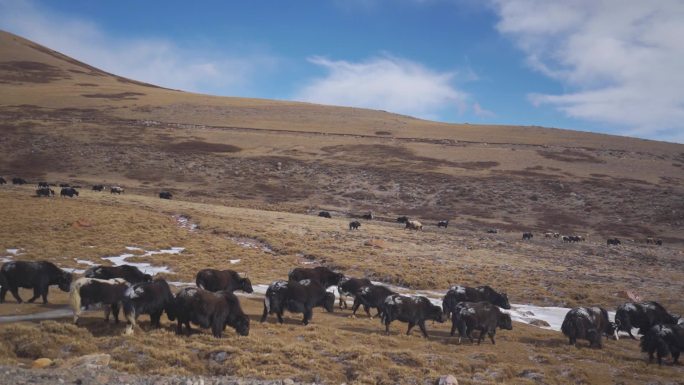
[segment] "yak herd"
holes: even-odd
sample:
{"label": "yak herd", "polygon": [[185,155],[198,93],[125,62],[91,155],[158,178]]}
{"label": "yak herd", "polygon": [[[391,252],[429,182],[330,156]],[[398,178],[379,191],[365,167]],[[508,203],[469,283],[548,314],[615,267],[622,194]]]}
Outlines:
{"label": "yak herd", "polygon": [[[84,276],[73,280],[71,274],[48,262],[8,261],[0,269],[0,304],[9,290],[18,303],[22,302],[18,292],[18,287],[32,289],[35,295],[27,302],[32,302],[42,296],[43,303],[47,303],[48,287],[55,284],[63,291],[68,292],[74,323],[78,323],[82,309],[96,304],[103,305],[106,322],[112,314],[118,324],[120,308],[127,322],[124,334],[132,334],[140,314],[149,314],[152,327],[159,328],[161,316],[165,313],[170,321],[177,321],[176,332],[182,334],[184,325],[187,335],[191,332],[191,323],[210,330],[215,337],[221,337],[226,326],[232,327],[238,335],[249,335],[250,322],[233,291],[253,292],[251,281],[232,270],[202,269],[196,275],[196,286],[184,288],[173,294],[166,280],[145,274],[133,266],[94,266],[85,271]],[[373,308],[385,328],[386,335],[393,320],[408,323],[407,336],[416,325],[424,337],[428,337],[426,321],[444,322],[451,318],[451,337],[458,331],[458,344],[464,336],[474,343],[473,332],[477,332],[478,345],[487,336],[494,345],[496,329],[512,330],[512,320],[506,310],[511,308],[507,295],[496,291],[489,286],[470,287],[458,285],[450,287],[443,298],[441,307],[434,304],[426,297],[402,295],[385,286],[375,284],[365,278],[352,278],[324,267],[292,269],[285,280],[277,280],[268,286],[263,302],[262,323],[273,314],[282,325],[285,311],[303,314],[302,324],[307,325],[313,318],[313,308],[322,307],[328,312],[334,312],[335,295],[326,289],[334,286],[339,290],[339,308],[347,308],[346,296],[353,298],[352,318],[362,305],[369,318]],[[633,327],[641,334],[641,349],[648,354],[650,363],[656,354],[659,365],[664,357],[671,356],[673,363],[677,363],[680,353],[684,348],[684,318],[670,313],[657,302],[628,303],[618,306],[613,322],[609,318],[607,310],[600,307],[576,307],[566,314],[561,330],[573,346],[581,339],[588,340],[591,347],[602,348],[602,336],[618,336],[618,331],[626,332],[634,340]]]}
{"label": "yak herd", "polygon": [[[61,187],[60,194],[61,197],[78,197],[81,186],[73,186],[67,183],[50,183],[43,181],[37,182],[37,188],[35,191],[35,196],[40,197],[53,197],[56,195],[55,190],[50,187]],[[125,189],[120,186],[113,185],[109,188],[110,193],[119,195],[124,193]],[[23,178],[15,177],[11,179],[12,184],[17,185],[23,185],[30,183]],[[158,195],[160,199],[172,199],[173,195],[170,191],[161,191]],[[97,184],[92,186],[91,190],[99,192],[105,191],[105,186],[101,184]],[[6,184],[8,182],[2,177],[0,177],[0,185]]]}
{"label": "yak herd", "polygon": [[[584,242],[586,237],[578,235],[562,235],[556,232],[548,232],[544,233],[544,238],[559,238],[565,243],[569,243]],[[35,192],[35,196],[40,197],[52,197],[56,195],[54,190],[50,187],[58,186],[55,184],[42,181],[37,183],[37,188]],[[407,216],[401,216],[396,219],[396,222],[404,224],[406,229],[417,230],[423,230],[423,223]],[[60,194],[61,197],[78,197],[81,186],[72,186],[66,183],[57,184],[61,189]],[[643,242],[650,244],[661,246],[664,242],[658,238],[649,237],[644,240],[631,240],[634,242]],[[357,215],[350,215],[354,217],[367,220],[372,220],[376,218],[372,211],[366,213]],[[114,185],[110,187],[110,193],[119,195],[124,193],[124,187]],[[622,244],[621,240],[617,238],[610,238],[606,240],[607,246],[617,246]],[[354,220],[349,223],[349,230],[358,230],[363,224],[358,220]],[[168,191],[162,191],[158,193],[160,199],[172,200],[173,194]],[[29,183],[25,179],[18,177],[11,178],[13,185],[24,185]],[[436,224],[436,228],[447,228],[449,224],[449,220],[439,220]],[[105,186],[101,184],[91,186],[93,191],[101,192],[105,190]],[[325,218],[332,218],[330,211],[320,211],[317,216]],[[531,240],[534,236],[532,232],[523,232],[522,237],[523,240]],[[0,186],[8,182],[2,177],[0,177]],[[488,229],[486,233],[497,233],[497,229]]]}
{"label": "yak herd", "polygon": [[[9,261],[3,264],[0,270],[0,303],[4,302],[8,290],[20,304],[19,287],[33,289],[33,295],[27,302],[33,302],[40,297],[47,304],[48,286],[57,285],[62,291],[69,292],[69,302],[73,312],[73,322],[77,323],[83,308],[98,304],[103,305],[106,322],[112,313],[115,322],[119,322],[119,312],[122,308],[127,322],[124,334],[132,334],[139,314],[149,314],[152,327],[160,327],[160,318],[164,312],[170,321],[177,321],[176,333],[181,334],[185,325],[186,334],[191,332],[191,323],[210,330],[215,337],[221,337],[226,326],[231,326],[239,335],[248,336],[250,325],[249,318],[242,310],[234,291],[254,292],[250,280],[231,270],[202,269],[196,274],[196,287],[185,287],[173,295],[167,281],[143,273],[133,266],[96,266],[87,270],[83,277],[73,280],[72,275],[50,262]],[[369,318],[374,308],[388,335],[390,325],[394,320],[408,323],[407,336],[416,325],[427,338],[426,321],[444,322],[451,318],[451,337],[458,330],[460,343],[463,336],[473,342],[473,332],[477,331],[478,345],[487,335],[494,345],[496,329],[512,330],[511,316],[504,310],[511,308],[507,296],[487,286],[474,287],[452,286],[445,294],[441,307],[433,304],[427,297],[401,295],[382,285],[377,285],[365,278],[352,278],[324,267],[296,268],[289,273],[287,280],[277,280],[269,285],[264,298],[261,323],[273,314],[281,324],[285,311],[303,314],[302,324],[307,325],[313,317],[313,308],[321,307],[330,313],[334,311],[335,296],[327,288],[336,285],[339,295],[339,308],[347,308],[346,296],[353,298],[352,318],[362,305]],[[634,340],[633,327],[641,334],[641,350],[647,353],[651,362],[656,354],[659,365],[663,357],[670,356],[675,364],[684,348],[684,318],[670,313],[658,302],[629,303],[618,306],[613,322],[609,318],[607,310],[601,307],[576,307],[566,314],[561,330],[573,346],[581,339],[588,340],[591,347],[602,348],[602,336],[618,336],[618,331],[626,332]],[[585,237],[546,232],[545,237],[561,238],[565,242],[583,242]],[[406,229],[422,230],[423,223],[403,216],[396,222],[405,223]],[[47,182],[39,182],[36,196],[54,196],[55,192]],[[61,185],[60,195],[70,197],[78,196],[77,186]],[[362,223],[356,220],[349,223],[349,230],[358,230]],[[123,194],[125,189],[112,185],[110,194]],[[158,194],[161,199],[171,199],[171,192],[163,191]],[[660,239],[648,238],[645,243],[663,245]],[[608,246],[621,244],[618,238],[607,239]],[[18,185],[27,184],[23,178],[13,178],[12,183]],[[522,240],[532,240],[532,232],[523,232]],[[437,222],[437,227],[448,227],[449,220]],[[320,211],[319,217],[332,218],[328,211]],[[104,191],[104,185],[94,185],[92,191]],[[370,212],[359,217],[370,220],[375,216]],[[0,185],[7,182],[0,176]]]}

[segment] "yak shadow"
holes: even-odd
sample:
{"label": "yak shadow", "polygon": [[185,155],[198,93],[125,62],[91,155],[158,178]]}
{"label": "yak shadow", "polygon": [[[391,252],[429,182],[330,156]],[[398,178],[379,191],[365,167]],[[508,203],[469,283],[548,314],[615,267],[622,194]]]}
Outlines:
{"label": "yak shadow", "polygon": [[[289,317],[287,312],[283,316],[283,325],[297,325],[304,326],[302,323],[303,316],[301,317]],[[273,324],[278,325],[280,324],[277,319],[277,315],[269,315],[263,323],[264,324]],[[250,322],[254,322],[261,325],[260,319],[261,321],[261,315],[257,316],[250,316]],[[315,323],[315,318],[312,318],[309,322],[309,324]]]}
{"label": "yak shadow", "polygon": [[[379,335],[389,337],[406,337],[406,331],[407,327],[404,323],[402,328],[390,327],[390,334],[386,336],[384,325],[378,324],[378,328],[364,327],[364,325],[353,326],[349,325],[339,326],[338,328],[349,332],[370,335]],[[448,333],[437,333],[436,331],[428,329],[428,337],[426,340],[434,342],[438,342],[446,344],[449,340]],[[413,337],[424,339],[420,330],[416,327],[411,332],[408,338],[415,338]]]}
{"label": "yak shadow", "polygon": [[[111,318],[108,323],[104,319],[104,317],[83,317],[78,320],[78,327],[87,329],[94,337],[115,336],[119,336],[123,335],[127,324],[125,320],[120,320],[120,323],[115,323]],[[176,328],[176,322],[171,322],[163,316],[161,323],[161,328],[152,327],[150,319],[141,319],[139,318],[134,329],[134,333],[147,333],[156,330],[166,330],[175,334]],[[196,327],[192,330],[199,332],[198,328]],[[70,319],[64,322],[72,323]],[[183,332],[185,333],[185,328]]]}
{"label": "yak shadow", "polygon": [[[566,338],[536,338],[524,336],[519,338],[519,342],[532,345],[545,347],[556,348],[564,346],[569,346],[568,339]],[[578,348],[589,348],[589,341],[578,340]],[[583,344],[584,341],[587,344]]]}
{"label": "yak shadow", "polygon": [[[344,310],[336,309],[335,310],[335,311],[331,313],[326,312],[321,314],[326,314],[324,315],[329,316],[339,318],[345,318],[353,320],[356,319],[370,319],[366,314],[365,312],[357,312],[355,316],[355,318],[350,316],[352,315],[351,311],[345,312]],[[373,316],[372,320],[379,320],[379,317],[378,317],[374,315]]]}

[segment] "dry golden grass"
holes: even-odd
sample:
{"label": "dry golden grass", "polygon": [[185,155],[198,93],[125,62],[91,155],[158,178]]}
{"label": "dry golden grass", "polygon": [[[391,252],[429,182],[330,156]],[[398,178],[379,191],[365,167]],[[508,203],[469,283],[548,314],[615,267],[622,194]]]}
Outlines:
{"label": "dry golden grass", "polygon": [[[10,187],[0,190],[0,201],[14,221],[0,224],[0,249],[19,246],[25,254],[20,259],[49,259],[63,266],[78,267],[72,258],[101,262],[100,256],[125,253],[125,245],[154,250],[176,246],[187,248],[181,255],[160,255],[136,259],[170,266],[174,273],[166,276],[173,281],[194,281],[194,273],[203,267],[232,268],[248,273],[254,283],[266,283],[285,277],[289,269],[310,260],[339,268],[351,275],[366,276],[419,288],[444,289],[449,283],[490,284],[508,289],[512,302],[587,304],[600,303],[610,308],[623,300],[615,295],[624,280],[633,279],[629,271],[617,271],[606,263],[604,274],[598,260],[583,266],[563,266],[570,261],[589,258],[604,246],[590,240],[586,245],[561,245],[552,241],[521,243],[514,234],[498,234],[487,237],[461,229],[407,231],[397,224],[365,222],[361,231],[347,231],[345,219],[328,219],[307,215],[221,206],[183,201],[169,201],[129,194],[117,196],[86,191],[78,198],[30,198],[31,188]],[[0,362],[25,363],[42,356],[62,360],[96,351],[111,353],[113,368],[135,373],[222,374],[261,378],[284,378],[331,383],[411,383],[453,372],[462,383],[533,383],[536,375],[548,384],[584,383],[599,384],[674,380],[683,374],[681,367],[647,365],[634,340],[606,341],[603,350],[569,347],[561,334],[515,323],[515,331],[499,331],[496,346],[460,344],[448,336],[449,324],[428,325],[430,340],[421,339],[417,330],[409,337],[403,335],[407,324],[395,322],[388,337],[377,319],[348,318],[349,310],[328,314],[317,308],[311,326],[300,326],[301,315],[286,314],[286,324],[278,325],[272,317],[264,324],[257,323],[263,307],[260,298],[241,297],[241,303],[252,322],[249,337],[239,337],[230,329],[223,340],[214,339],[206,330],[188,337],[174,335],[174,326],[165,320],[163,330],[150,330],[146,315],[141,318],[141,329],[131,338],[122,336],[123,325],[104,324],[101,311],[87,313],[80,327],[71,326],[68,319],[0,326]],[[647,280],[632,288],[648,298],[656,298],[674,310],[682,311],[678,296],[682,286],[654,287],[665,276],[679,283],[684,273],[673,262],[681,257],[681,249],[628,246],[630,253],[647,253],[655,259],[653,275],[641,274]],[[44,305],[16,305],[10,297],[0,308],[2,315],[45,311]],[[201,227],[195,232],[179,227],[172,215],[185,214]],[[51,289],[49,310],[66,303],[66,293]],[[249,240],[259,240],[273,249],[271,253],[237,244]],[[614,281],[596,283],[596,274],[613,275]],[[91,227],[73,227],[74,221],[87,220]],[[575,280],[562,274],[571,269]],[[227,259],[242,259],[234,266]],[[583,294],[573,300],[571,293]]]}
{"label": "dry golden grass", "polygon": [[[656,299],[677,312],[684,312],[677,293],[684,289],[684,269],[681,264],[682,250],[676,246],[626,245],[616,249],[605,246],[603,239],[589,236],[586,243],[569,245],[553,239],[540,239],[522,243],[518,233],[481,234],[452,226],[445,230],[432,227],[420,232],[405,230],[401,224],[365,220],[360,231],[349,231],[345,218],[326,219],[311,215],[241,208],[174,200],[170,201],[130,194],[120,195],[83,191],[79,198],[37,198],[30,196],[32,189],[12,187],[0,190],[0,202],[5,203],[7,215],[22,221],[0,223],[0,250],[19,247],[25,250],[24,259],[46,259],[55,261],[64,267],[87,268],[76,263],[75,258],[105,263],[100,257],[142,252],[125,250],[126,245],[153,251],[184,246],[184,251],[179,255],[159,254],[130,260],[169,266],[173,273],[167,276],[172,281],[194,282],[195,273],[202,268],[230,268],[247,273],[253,282],[266,283],[284,277],[294,266],[307,266],[311,261],[342,270],[353,276],[362,276],[411,288],[444,290],[455,283],[475,285],[496,283],[498,287],[505,287],[512,301],[549,305],[575,306],[588,303],[598,303],[612,308],[624,300],[619,294],[625,290],[634,290],[644,297]],[[193,232],[179,226],[172,216],[184,214],[200,228]],[[87,220],[92,227],[73,226],[80,220]],[[239,264],[230,264],[233,259],[240,259]]]}
{"label": "dry golden grass", "polygon": [[427,341],[414,332],[411,336],[404,336],[405,324],[392,324],[391,336],[385,336],[379,321],[363,318],[349,319],[346,312],[329,314],[316,310],[312,324],[305,327],[298,324],[299,315],[287,316],[285,325],[277,325],[272,318],[262,325],[256,322],[262,305],[260,301],[242,298],[242,306],[253,319],[249,337],[239,337],[229,329],[223,339],[215,339],[205,331],[189,336],[175,336],[172,324],[164,321],[162,330],[149,330],[146,321],[133,337],[122,337],[123,325],[104,324],[99,312],[87,316],[79,327],[68,324],[68,320],[17,324],[0,326],[0,363],[27,363],[38,357],[49,357],[58,361],[97,351],[112,354],[112,367],[134,373],[163,374],[229,374],[242,377],[272,379],[287,377],[306,382],[391,384],[396,383],[418,383],[451,372],[464,384],[499,383],[536,383],[530,376],[536,373],[546,384],[582,383],[605,384],[618,382],[637,384],[649,381],[674,381],[682,375],[682,367],[647,365],[638,351],[638,342],[629,340],[605,341],[603,350],[591,349],[584,343],[578,348],[569,346],[561,334],[518,324],[513,331],[501,331],[497,336],[497,344],[472,345],[468,342],[458,345],[454,339],[448,337],[448,324],[427,325],[431,336]]}

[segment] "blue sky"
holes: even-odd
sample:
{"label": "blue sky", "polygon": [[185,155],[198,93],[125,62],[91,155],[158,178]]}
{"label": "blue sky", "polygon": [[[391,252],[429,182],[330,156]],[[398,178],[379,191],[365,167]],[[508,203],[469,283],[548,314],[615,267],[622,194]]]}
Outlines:
{"label": "blue sky", "polygon": [[374,108],[446,122],[533,125],[594,131],[684,143],[684,42],[684,2],[680,0],[641,1],[637,0],[417,0],[199,1],[0,1],[0,27],[117,74],[173,88],[217,95],[258,97]]}

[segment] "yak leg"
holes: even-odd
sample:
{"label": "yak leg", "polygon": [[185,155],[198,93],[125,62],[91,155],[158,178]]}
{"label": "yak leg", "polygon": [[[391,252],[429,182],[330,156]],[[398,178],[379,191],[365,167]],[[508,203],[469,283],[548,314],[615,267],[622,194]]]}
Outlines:
{"label": "yak leg", "polygon": [[339,308],[342,309],[347,309],[348,306],[346,300],[345,296],[340,293],[339,300]]}
{"label": "yak leg", "polygon": [[224,320],[218,318],[213,320],[211,327],[213,336],[217,338],[221,338],[222,334],[223,331],[225,327],[225,323]]}
{"label": "yak leg", "polygon": [[111,309],[110,305],[105,304],[104,306],[103,304],[104,310],[105,322],[109,322],[110,315],[111,313]]}
{"label": "yak leg", "polygon": [[112,312],[114,316],[115,321],[118,325],[119,321],[119,304],[117,303],[115,303],[111,305]]}
{"label": "yak leg", "polygon": [[386,328],[385,332],[387,336],[388,335],[390,334],[389,327],[389,326],[391,322],[388,317],[385,321],[385,330]]}
{"label": "yak leg", "polygon": [[494,338],[495,334],[495,330],[493,330],[488,332],[489,337],[493,345],[494,343],[495,345],[495,340]]}
{"label": "yak leg", "polygon": [[43,290],[41,294],[43,302],[43,304],[47,304],[48,303],[47,298],[49,287],[50,286],[46,286]]}
{"label": "yak leg", "polygon": [[470,339],[472,344],[472,339],[467,333],[467,328],[465,323],[461,321],[462,322],[457,322],[457,327],[459,332],[459,336],[458,343],[460,344],[462,339],[464,336],[468,336]]}
{"label": "yak leg", "polygon": [[456,317],[452,317],[452,325],[450,333],[450,337],[451,335],[453,337],[455,334],[456,329],[457,331],[457,324]]}
{"label": "yak leg", "polygon": [[39,298],[42,292],[42,287],[36,287],[33,289],[34,295],[26,302],[31,303],[32,303],[38,298]]}
{"label": "yak leg", "polygon": [[265,322],[266,319],[268,315],[268,309],[266,305],[264,305],[264,308],[262,316],[260,320],[261,323]]}
{"label": "yak leg", "polygon": [[160,311],[150,314],[151,325],[155,328],[159,328],[161,327],[160,322],[161,317],[163,312],[163,311],[164,310]]}
{"label": "yak leg", "polygon": [[77,325],[79,317],[80,317],[81,312],[81,308],[80,305],[77,309],[73,309],[74,312],[73,319],[74,324]]}
{"label": "yak leg", "polygon": [[277,317],[279,323],[282,324],[284,323],[283,316],[283,311],[281,310],[276,313]]}
{"label": "yak leg", "polygon": [[355,314],[361,304],[357,297],[356,299],[355,297],[352,307],[352,317],[355,317]]}
{"label": "yak leg", "polygon": [[[137,313],[136,315],[135,309],[130,308],[130,309],[125,307],[124,310],[124,314],[127,321],[127,325],[125,330],[124,333],[126,335],[132,335],[133,333],[133,329],[136,325]],[[118,314],[118,310],[117,308],[117,312]]]}
{"label": "yak leg", "polygon": [[306,308],[304,312],[304,316],[303,321],[302,320],[303,325],[308,325],[309,322],[312,317],[312,309],[310,308]]}
{"label": "yak leg", "polygon": [[18,304],[23,302],[19,295],[17,287],[11,287],[10,290],[11,293],[16,300]]}
{"label": "yak leg", "polygon": [[178,334],[178,335],[182,334],[182,321],[179,317],[177,320],[176,334]]}
{"label": "yak leg", "polygon": [[418,322],[418,324],[422,333],[425,338],[428,338],[427,330],[426,329],[425,322],[422,320]]}
{"label": "yak leg", "polygon": [[480,332],[478,338],[478,346],[484,338],[486,334],[486,330],[484,329],[480,329]]}
{"label": "yak leg", "polygon": [[473,336],[472,338],[473,329],[468,329],[470,330],[466,330],[468,331],[466,332],[469,339],[471,343],[475,343],[474,342]]}
{"label": "yak leg", "polygon": [[413,322],[409,322],[408,324],[408,328],[406,334],[407,335],[409,335],[411,331],[411,330],[416,324]]}

